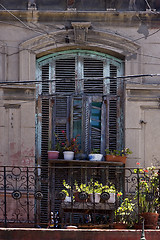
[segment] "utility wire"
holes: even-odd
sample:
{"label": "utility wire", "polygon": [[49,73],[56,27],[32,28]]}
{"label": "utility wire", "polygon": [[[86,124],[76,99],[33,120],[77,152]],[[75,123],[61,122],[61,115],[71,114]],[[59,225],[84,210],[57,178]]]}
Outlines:
{"label": "utility wire", "polygon": [[56,82],[54,81],[58,82],[57,81],[69,82],[74,80],[75,81],[81,81],[94,80],[98,81],[96,80],[111,79],[118,80],[122,79],[126,81],[127,81],[127,79],[137,78],[148,77],[155,77],[160,76],[160,74],[137,74],[135,75],[120,76],[114,77],[115,76],[109,77],[111,76],[103,77],[95,77],[89,78],[73,79],[75,78],[65,79],[66,78],[62,79],[49,79],[37,80],[33,80],[17,81],[6,81],[8,82],[4,81],[0,82],[0,85],[7,84],[7,85],[16,84],[29,84],[34,83],[38,84],[44,82],[42,83]]}
{"label": "utility wire", "polygon": [[1,7],[11,15],[22,24],[28,29],[37,33],[40,33],[44,35],[47,34],[49,37],[54,39],[56,45],[56,43],[55,38],[51,36],[48,32],[42,29],[39,31],[36,30],[30,27],[26,24],[19,18],[16,16],[4,6],[1,4],[0,5]]}
{"label": "utility wire", "polygon": [[4,6],[1,4],[0,5],[1,7],[11,15],[18,21],[22,24],[28,29],[35,32],[39,33],[43,33],[40,31],[38,31],[30,27],[26,24],[19,18],[16,16]]}

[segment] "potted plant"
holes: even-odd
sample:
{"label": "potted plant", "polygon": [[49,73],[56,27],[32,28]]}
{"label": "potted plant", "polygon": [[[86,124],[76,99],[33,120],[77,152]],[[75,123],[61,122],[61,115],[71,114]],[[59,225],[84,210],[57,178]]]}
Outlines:
{"label": "potted plant", "polygon": [[[79,202],[86,202],[88,198],[87,189],[87,185],[83,183],[82,183],[79,185],[76,180],[72,188],[71,185],[67,184],[65,180],[63,180],[63,185],[65,188],[61,191],[59,195],[63,196],[61,197],[59,197],[63,200],[67,201],[71,201],[72,197],[74,201]],[[69,199],[71,200],[66,200]]]}
{"label": "potted plant", "polygon": [[100,202],[100,198],[102,191],[102,183],[100,183],[97,181],[93,181],[93,179],[91,179],[89,183],[87,185],[87,193],[89,194],[89,198],[91,202],[98,203]]}
{"label": "potted plant", "polygon": [[77,181],[75,181],[74,186],[74,193],[73,193],[75,201],[78,202],[87,202],[88,200],[88,195],[89,197],[88,192],[88,185],[84,183],[78,184]]}
{"label": "potted plant", "polygon": [[135,205],[132,201],[132,200],[127,197],[122,201],[122,202],[120,206],[115,210],[115,217],[116,221],[117,222],[113,223],[113,227],[118,229],[122,229],[126,228],[132,223],[132,219],[131,215],[134,210]]}
{"label": "potted plant", "polygon": [[148,169],[143,169],[137,168],[139,169],[134,169],[134,171],[137,175],[138,181],[138,185],[136,189],[135,199],[137,200],[139,215],[145,219],[145,227],[154,229],[156,228],[159,215],[157,212],[159,208],[160,204],[159,203],[159,181],[158,172],[154,166],[150,167],[146,168]]}
{"label": "potted plant", "polygon": [[52,146],[52,142],[50,141],[48,145],[48,160],[50,161],[54,159],[58,159],[59,157],[59,151],[60,147],[58,142],[53,150]]}
{"label": "potted plant", "polygon": [[[115,203],[115,198],[116,190],[115,185],[110,182],[105,185],[102,184],[97,181],[95,181],[92,179],[87,183],[80,183],[79,185],[77,181],[74,182],[73,187],[70,186],[72,185],[67,184],[65,180],[63,180],[63,186],[66,188],[61,191],[63,194],[62,193],[62,198],[64,198],[67,196],[72,196],[76,202],[86,202],[90,200],[90,202],[97,203],[102,202],[111,203]],[[118,192],[118,195],[120,196],[123,194],[120,192]]]}
{"label": "potted plant", "polygon": [[87,154],[82,152],[82,150],[78,151],[76,151],[75,156],[75,160],[88,160],[88,155]]}
{"label": "potted plant", "polygon": [[63,186],[66,188],[61,191],[61,192],[63,196],[64,196],[62,200],[64,200],[66,202],[71,202],[71,195],[70,197],[71,193],[70,195],[71,191],[71,186],[69,184],[68,185],[64,179],[63,182]]}
{"label": "potted plant", "polygon": [[101,161],[103,158],[103,154],[100,154],[100,150],[98,149],[93,149],[91,153],[89,155],[89,160],[92,161]]}
{"label": "potted plant", "polygon": [[121,162],[125,164],[126,163],[127,155],[132,154],[132,151],[128,148],[124,148],[126,149],[118,150],[111,150],[107,149],[105,150],[106,152],[106,157],[105,155],[106,161],[113,162]]}
{"label": "potted plant", "polygon": [[115,199],[116,191],[115,185],[111,183],[107,183],[109,184],[107,185],[102,186],[102,188],[101,199],[105,199],[105,197],[104,197],[107,192],[108,195],[108,199],[104,200],[108,203],[115,203]]}
{"label": "potted plant", "polygon": [[68,139],[66,134],[65,131],[62,131],[63,136],[64,135],[65,140],[66,141],[62,142],[63,148],[64,159],[67,160],[73,160],[74,158],[74,154],[79,152],[79,148],[78,139],[77,139],[79,135],[78,134],[75,138],[71,138],[70,142],[69,139]]}
{"label": "potted plant", "polygon": [[104,184],[97,182],[99,181],[93,181],[93,179],[91,179],[89,183],[87,185],[86,190],[89,195],[90,201],[93,202],[97,203],[101,201],[104,202],[111,203],[115,203],[115,197],[116,189],[114,185],[115,184],[109,183],[106,185],[102,185]]}

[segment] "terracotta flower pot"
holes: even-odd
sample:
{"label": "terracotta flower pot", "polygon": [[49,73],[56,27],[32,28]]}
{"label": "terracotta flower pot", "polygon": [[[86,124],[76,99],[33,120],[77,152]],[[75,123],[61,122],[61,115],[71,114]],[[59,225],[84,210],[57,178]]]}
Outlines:
{"label": "terracotta flower pot", "polygon": [[144,222],[145,228],[150,229],[156,229],[159,215],[158,213],[146,212],[147,213],[142,213],[141,215],[144,219],[145,221]]}
{"label": "terracotta flower pot", "polygon": [[58,159],[59,155],[59,152],[58,151],[54,151],[50,150],[52,151],[48,151],[48,160]]}
{"label": "terracotta flower pot", "polygon": [[[88,201],[88,198],[84,199],[80,199],[80,195],[79,197],[80,193],[81,192],[74,192],[74,200],[77,202],[83,202],[83,203]],[[87,194],[86,197],[88,196]]]}
{"label": "terracotta flower pot", "polygon": [[111,155],[107,155],[105,156],[106,160],[106,161],[111,162],[121,162],[125,164],[126,162],[127,157],[125,156],[119,156]]}
{"label": "terracotta flower pot", "polygon": [[128,225],[125,223],[120,222],[117,222],[113,223],[113,228],[116,229],[127,229]]}

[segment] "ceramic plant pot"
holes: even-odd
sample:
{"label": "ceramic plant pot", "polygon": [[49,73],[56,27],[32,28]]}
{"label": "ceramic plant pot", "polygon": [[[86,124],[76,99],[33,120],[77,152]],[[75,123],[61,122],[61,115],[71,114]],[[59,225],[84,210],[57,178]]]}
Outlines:
{"label": "ceramic plant pot", "polygon": [[95,194],[90,194],[90,197],[89,195],[90,198],[91,203],[92,202],[99,203],[100,201],[100,193],[93,193]]}
{"label": "ceramic plant pot", "polygon": [[72,151],[65,151],[63,152],[64,156],[64,160],[73,160],[74,158],[74,152]]}
{"label": "ceramic plant pot", "polygon": [[83,153],[79,153],[75,154],[75,160],[87,160],[87,154]]}
{"label": "ceramic plant pot", "polygon": [[103,155],[101,154],[89,154],[89,160],[92,161],[102,161]]}
{"label": "ceramic plant pot", "polygon": [[107,202],[110,203],[115,203],[115,193],[109,193],[110,195],[110,197]]}

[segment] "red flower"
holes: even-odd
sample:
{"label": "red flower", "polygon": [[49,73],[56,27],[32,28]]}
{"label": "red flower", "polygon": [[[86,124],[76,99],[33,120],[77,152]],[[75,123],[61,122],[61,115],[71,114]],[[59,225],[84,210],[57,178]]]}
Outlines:
{"label": "red flower", "polygon": [[140,163],[138,162],[135,164],[140,165]]}
{"label": "red flower", "polygon": [[117,197],[120,197],[122,194],[123,193],[117,193]]}

